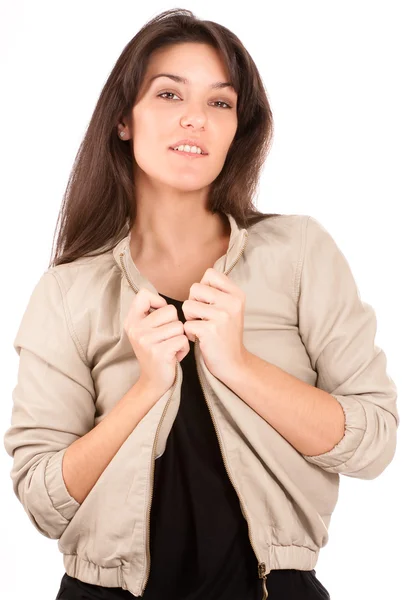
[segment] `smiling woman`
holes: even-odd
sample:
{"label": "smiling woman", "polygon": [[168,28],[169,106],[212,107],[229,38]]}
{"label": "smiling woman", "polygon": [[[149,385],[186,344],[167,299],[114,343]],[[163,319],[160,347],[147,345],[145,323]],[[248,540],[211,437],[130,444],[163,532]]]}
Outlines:
{"label": "smiling woman", "polygon": [[[132,230],[131,246],[134,262],[148,274],[147,255],[151,264],[157,264],[164,261],[178,263],[186,254],[186,249],[195,246],[199,254],[210,235],[218,239],[222,222],[221,217],[214,218],[207,206],[209,194],[216,179],[221,174],[238,128],[238,95],[219,50],[207,43],[186,41],[156,49],[150,56],[146,72],[130,114],[123,117],[119,130],[123,140],[130,140],[135,163],[134,176],[138,215]],[[161,229],[163,223],[172,224],[165,234]],[[147,234],[149,218],[149,229],[156,231],[156,235]],[[185,218],[189,223],[189,229],[184,228]],[[166,288],[171,295],[175,289]],[[159,243],[151,243],[156,238]]]}
{"label": "smiling woman", "polygon": [[[195,332],[199,336],[205,321],[190,311],[204,306],[194,301],[181,303],[196,289],[192,284],[202,280],[201,295],[193,298],[207,302],[203,289],[212,290],[203,274],[226,253],[236,234],[223,214],[227,206],[238,222],[255,223],[272,215],[258,214],[251,206],[252,185],[272,133],[272,117],[255,65],[236,37],[221,26],[211,22],[200,22],[192,16],[171,11],[143,29],[144,39],[155,38],[155,49],[142,61],[143,54],[142,31],[130,45],[125,55],[132,58],[133,89],[123,88],[123,93],[131,100],[120,116],[117,132],[122,148],[112,139],[112,149],[126,154],[132,167],[133,197],[129,204],[129,271],[135,269],[160,292],[167,305],[173,305],[189,339],[190,353],[183,349],[183,381],[180,408],[166,443],[166,452],[156,459],[148,535],[149,554],[142,589],[145,600],[201,599],[240,600],[290,594],[293,599],[326,597],[327,591],[315,583],[315,572],[310,568],[269,569],[258,559],[239,500],[240,496],[229,480],[213,422],[204,398],[196,367],[194,350]],[[95,593],[104,598],[130,598],[130,592],[119,587],[105,589],[79,574],[75,578],[66,573],[62,598],[74,599],[78,593]],[[214,365],[206,355],[206,366],[222,380],[224,371],[234,371],[227,365],[229,353],[225,345],[232,337],[223,327],[220,323],[219,338],[211,346],[220,353]],[[67,453],[65,477],[70,490],[75,490],[78,481],[70,461],[74,461],[73,453]],[[233,346],[236,352],[242,345],[242,330],[238,328]],[[121,58],[113,74],[125,67]],[[166,38],[161,39],[161,26],[166,27]],[[223,279],[226,292],[234,289]],[[138,72],[138,64],[146,64],[146,69]],[[142,359],[138,345],[134,353]]]}
{"label": "smiling woman", "polygon": [[328,599],[330,595],[314,574],[319,552],[328,540],[328,526],[338,498],[339,474],[370,479],[380,474],[394,456],[398,421],[395,386],[386,373],[384,353],[373,344],[377,321],[371,307],[362,302],[346,259],[326,229],[310,215],[261,214],[252,201],[273,134],[272,114],[257,66],[237,36],[219,23],[197,19],[189,10],[173,9],[150,20],[125,47],[104,85],[74,165],[61,212],[61,224],[53,260],[33,291],[14,342],[20,360],[11,424],[4,441],[13,462],[12,477],[15,492],[37,530],[58,541],[66,570],[57,599],[83,599],[204,600]]}
{"label": "smiling woman", "polygon": [[[249,226],[277,214],[259,212],[254,203],[254,194],[258,186],[260,173],[272,142],[274,125],[272,113],[260,75],[250,55],[236,35],[218,23],[198,19],[189,10],[173,9],[160,14],[144,25],[124,49],[105,84],[75,161],[57,226],[61,224],[50,266],[71,262],[82,256],[96,256],[114,247],[126,227],[131,230],[133,255],[146,263],[148,249],[151,262],[166,258],[175,264],[194,242],[199,255],[200,247],[224,233],[223,214],[229,212],[240,226]],[[141,239],[147,228],[145,206],[154,207],[160,223],[173,223],[174,227],[160,232],[157,219],[148,223],[157,230],[151,240],[161,241],[148,248]],[[172,230],[172,240],[164,241]]]}

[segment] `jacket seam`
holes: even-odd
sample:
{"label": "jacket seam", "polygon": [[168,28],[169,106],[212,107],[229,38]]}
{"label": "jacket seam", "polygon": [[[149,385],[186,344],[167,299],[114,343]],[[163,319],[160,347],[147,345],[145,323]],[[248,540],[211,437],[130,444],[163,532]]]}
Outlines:
{"label": "jacket seam", "polygon": [[306,252],[307,230],[310,219],[310,215],[306,215],[304,219],[301,224],[301,236],[300,251],[294,278],[293,291],[293,298],[297,306],[299,302],[300,289],[300,285],[303,267],[304,265]]}
{"label": "jacket seam", "polygon": [[82,347],[73,325],[71,316],[66,299],[66,291],[64,287],[61,279],[57,273],[49,270],[49,274],[53,275],[59,287],[62,299],[66,323],[72,340],[81,359],[85,366],[89,367],[88,361],[87,361],[85,353]]}
{"label": "jacket seam", "polygon": [[311,551],[312,552],[317,553],[317,551],[321,548],[312,548],[303,544],[294,544],[296,543],[288,544],[283,544],[271,542],[272,543],[268,542],[269,547],[273,546],[290,548],[294,547],[307,549]]}
{"label": "jacket seam", "polygon": [[102,565],[82,556],[82,555],[77,552],[64,552],[62,553],[66,556],[76,556],[81,560],[85,562],[87,562],[105,570],[117,569],[121,569],[123,566],[123,562],[120,563],[122,564],[116,565],[111,567]]}

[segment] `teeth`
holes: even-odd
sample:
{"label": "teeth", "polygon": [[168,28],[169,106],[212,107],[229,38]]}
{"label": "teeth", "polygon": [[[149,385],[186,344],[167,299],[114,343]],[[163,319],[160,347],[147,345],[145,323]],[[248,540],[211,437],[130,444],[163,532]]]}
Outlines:
{"label": "teeth", "polygon": [[202,152],[200,148],[196,146],[182,145],[179,146],[174,148],[174,150],[201,154]]}

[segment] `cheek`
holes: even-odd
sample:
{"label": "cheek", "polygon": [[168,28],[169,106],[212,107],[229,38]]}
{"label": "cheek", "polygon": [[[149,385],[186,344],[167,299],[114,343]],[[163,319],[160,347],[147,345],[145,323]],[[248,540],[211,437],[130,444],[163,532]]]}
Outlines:
{"label": "cheek", "polygon": [[160,144],[152,140],[148,140],[142,137],[134,140],[133,151],[134,159],[140,169],[153,177],[158,178],[164,170],[164,163],[166,155],[166,149],[160,148]]}
{"label": "cheek", "polygon": [[149,113],[145,112],[143,118],[134,120],[134,127],[133,150],[135,158],[138,163],[146,162],[147,160],[151,161],[156,158],[157,161],[165,152],[167,146],[163,140],[158,138],[161,133],[162,129],[157,120],[152,117]]}
{"label": "cheek", "polygon": [[142,142],[147,144],[151,143],[152,137],[152,132],[157,131],[158,125],[156,116],[152,112],[145,108],[141,114],[134,115],[133,121],[135,138],[138,138],[142,144]]}
{"label": "cheek", "polygon": [[144,108],[143,114],[135,115],[133,120],[134,126],[134,153],[136,157],[149,156],[154,156],[158,160],[166,156],[166,151],[174,136],[173,132],[175,127],[170,120],[169,115],[161,114],[161,111]]}
{"label": "cheek", "polygon": [[237,121],[235,117],[231,120],[223,122],[225,123],[220,123],[219,132],[219,138],[223,143],[220,148],[222,153],[224,152],[226,155],[232,144],[237,131]]}

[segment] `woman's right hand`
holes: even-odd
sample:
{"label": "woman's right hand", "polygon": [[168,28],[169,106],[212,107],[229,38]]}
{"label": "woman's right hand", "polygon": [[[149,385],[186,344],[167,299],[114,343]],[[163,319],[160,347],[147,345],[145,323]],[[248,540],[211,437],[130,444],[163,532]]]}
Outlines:
{"label": "woman's right hand", "polygon": [[[175,377],[176,360],[180,362],[188,353],[190,349],[188,339],[184,332],[183,323],[179,320],[176,306],[167,304],[165,299],[145,288],[140,288],[124,321],[124,327],[140,366],[140,380],[156,391],[160,398],[173,384]],[[157,309],[150,312],[150,308]]]}

